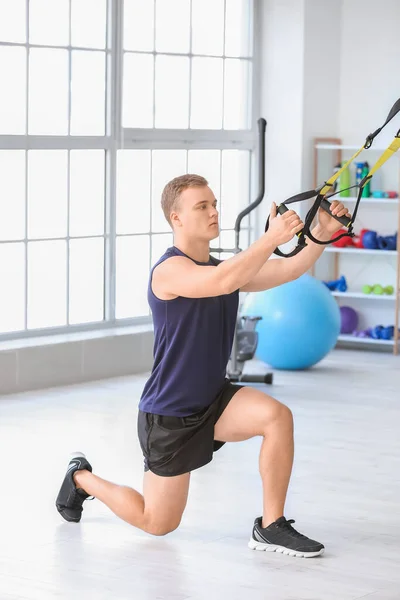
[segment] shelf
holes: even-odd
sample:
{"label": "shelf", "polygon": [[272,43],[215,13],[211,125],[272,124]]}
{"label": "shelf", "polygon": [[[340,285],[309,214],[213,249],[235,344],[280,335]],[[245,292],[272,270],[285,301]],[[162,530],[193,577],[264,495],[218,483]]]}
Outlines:
{"label": "shelf", "polygon": [[379,300],[394,301],[396,300],[396,294],[388,295],[366,294],[359,292],[342,292],[334,291],[331,292],[333,296],[347,298],[359,298],[368,300],[372,300],[379,301]]}
{"label": "shelf", "polygon": [[[351,245],[341,248],[331,243],[327,245],[323,253],[327,253],[335,258],[327,258],[321,266],[319,280],[338,279],[345,265],[353,272],[355,267],[358,275],[368,267],[371,271],[370,276],[356,279],[345,292],[331,291],[331,295],[339,306],[349,305],[357,309],[363,318],[362,323],[397,322],[396,318],[400,309],[400,240],[396,247],[390,250],[355,247]],[[359,160],[373,164],[388,148],[390,141],[379,137],[368,150],[363,147],[364,140],[352,139],[357,144],[347,143],[339,137],[321,137],[314,139],[314,162],[313,179],[319,181],[330,164],[333,173],[339,161],[343,162],[361,149]],[[358,207],[372,229],[378,215],[385,218],[386,226],[400,231],[400,189],[394,181],[385,185],[374,185],[375,178],[372,178],[371,191],[397,191],[398,197],[392,198],[381,198],[370,195],[360,197]],[[385,351],[395,354],[400,354],[400,329],[396,341],[361,337],[344,334],[338,336],[337,345],[364,351]],[[380,282],[380,275],[390,266],[396,270],[396,284],[389,278],[395,289],[393,294],[363,294],[364,284]],[[358,199],[359,188],[354,186],[344,193],[349,193],[348,197],[340,195],[340,185],[336,185],[336,193],[332,186],[326,195],[329,202],[338,201],[348,206],[349,213],[353,213]],[[391,162],[394,170],[400,175],[400,151]],[[315,277],[315,267],[311,271]],[[358,255],[365,255],[362,260]],[[356,234],[355,242],[360,236]]]}
{"label": "shelf", "polygon": [[[393,198],[395,199],[387,198],[362,197],[359,206],[359,210],[363,204],[385,204],[389,205],[398,206],[399,204],[399,198]],[[358,198],[354,196],[348,197],[342,197],[339,195],[330,197],[330,201],[338,200],[344,203],[349,202],[356,202]]]}
{"label": "shelf", "polygon": [[338,341],[350,342],[355,343],[366,344],[385,345],[394,346],[394,340],[388,340],[369,338],[362,338],[358,337],[348,334],[342,334],[338,336]]}
{"label": "shelf", "polygon": [[[350,150],[355,152],[360,149],[361,145],[356,146],[350,145],[322,143],[318,143],[314,145],[316,149],[340,150]],[[382,152],[386,150],[388,146],[382,147],[372,145],[368,150],[369,151],[373,150]]]}
{"label": "shelf", "polygon": [[388,256],[397,256],[397,250],[387,250],[363,249],[348,247],[343,248],[339,248],[334,246],[331,246],[327,248],[326,247],[325,252],[334,253],[340,252],[338,253],[358,254],[371,255]]}

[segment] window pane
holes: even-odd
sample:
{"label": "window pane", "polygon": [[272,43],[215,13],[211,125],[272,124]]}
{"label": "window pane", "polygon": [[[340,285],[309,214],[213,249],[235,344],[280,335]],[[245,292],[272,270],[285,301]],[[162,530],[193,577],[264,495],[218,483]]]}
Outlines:
{"label": "window pane", "polygon": [[71,0],[71,45],[76,47],[101,48],[105,48],[106,40],[107,0]]}
{"label": "window pane", "polygon": [[190,0],[156,0],[156,51],[161,52],[170,52],[185,53],[189,52],[190,46]]}
{"label": "window pane", "polygon": [[[235,244],[235,231],[231,230],[220,231],[220,247],[227,249],[233,249]],[[233,257],[233,253],[222,253],[216,256],[221,260],[229,259]]]}
{"label": "window pane", "polygon": [[25,151],[0,151],[0,240],[23,239],[25,236]]}
{"label": "window pane", "polygon": [[188,128],[189,116],[189,59],[184,57],[157,56],[156,61],[156,79],[155,126],[161,128]]}
{"label": "window pane", "polygon": [[224,32],[224,0],[192,0],[192,53],[197,54],[219,56],[223,56]]}
{"label": "window pane", "polygon": [[28,329],[57,326],[62,326],[66,324],[66,299],[67,295],[66,280],[67,269],[66,262],[66,241],[51,241],[49,242],[32,242],[28,244]]}
{"label": "window pane", "polygon": [[70,240],[70,288],[69,323],[72,324],[103,321],[104,315],[104,238],[97,238],[93,239]]}
{"label": "window pane", "polygon": [[218,201],[218,209],[219,211],[220,195],[220,172],[221,150],[190,150],[188,153],[188,172],[191,173],[200,175],[206,178],[209,183],[209,186],[213,192]]}
{"label": "window pane", "polygon": [[[248,248],[251,240],[250,235],[249,228],[250,220],[249,222],[249,217],[245,217],[247,218],[243,220],[244,225],[241,228],[241,230],[239,238],[239,245],[242,250],[244,250]],[[247,228],[243,229],[244,226],[248,227]]]}
{"label": "window pane", "polygon": [[149,128],[153,127],[153,105],[154,75],[154,59],[152,55],[137,55],[127,53],[124,57],[123,96],[123,127],[140,127]]}
{"label": "window pane", "polygon": [[186,173],[186,150],[154,150],[152,160],[152,231],[159,232],[169,232],[171,228],[164,216],[161,206],[161,196],[163,189],[168,182],[175,177],[179,176]]}
{"label": "window pane", "polygon": [[251,0],[229,0],[226,4],[225,39],[225,52],[226,56],[241,57],[251,56],[251,51],[250,45],[251,39],[250,31],[251,25]]}
{"label": "window pane", "polygon": [[68,135],[68,51],[56,49],[34,49],[30,48],[29,81],[29,134],[44,135]]}
{"label": "window pane", "polygon": [[104,209],[105,171],[105,156],[103,150],[73,150],[70,154],[70,236],[104,235]]}
{"label": "window pane", "polygon": [[225,78],[224,101],[224,129],[245,129],[249,127],[249,108],[250,72],[250,65],[248,61],[235,59],[225,59]]}
{"label": "window pane", "polygon": [[23,242],[15,244],[0,244],[0,279],[1,283],[0,306],[0,332],[2,333],[24,329],[24,304],[25,270],[25,251]]}
{"label": "window pane", "polygon": [[147,150],[123,150],[118,153],[117,194],[117,206],[116,225],[118,234],[135,233],[142,233],[149,232],[150,228],[151,157],[151,152]]}
{"label": "window pane", "polygon": [[124,5],[124,49],[129,50],[154,51],[154,2],[147,0],[125,0]]}
{"label": "window pane", "polygon": [[150,251],[149,242],[149,236],[134,236],[128,237],[117,238],[116,261],[116,317],[117,319],[149,315],[149,308],[147,298],[147,289],[149,277],[149,255]]}
{"label": "window pane", "polygon": [[[238,214],[249,202],[249,151],[225,150],[222,153],[222,177],[221,200],[221,216],[220,221],[222,229],[229,229],[234,228],[235,221]],[[247,226],[245,218],[240,226]]]}
{"label": "window pane", "polygon": [[67,151],[59,150],[34,150],[28,152],[28,238],[65,237],[67,233]]}
{"label": "window pane", "polygon": [[5,42],[26,43],[26,0],[0,0],[0,40]]}
{"label": "window pane", "polygon": [[32,44],[68,46],[69,42],[69,0],[64,0],[29,0],[29,42]]}
{"label": "window pane", "polygon": [[194,58],[192,66],[192,83],[191,106],[191,127],[203,129],[220,129],[222,126],[222,120],[223,74],[223,60],[212,58]]}
{"label": "window pane", "polygon": [[27,66],[26,53],[26,49],[21,47],[5,47],[0,47],[0,71],[3,84],[0,96],[0,135],[5,134],[26,134],[26,70]]}
{"label": "window pane", "polygon": [[173,245],[173,237],[172,233],[167,233],[169,234],[153,235],[151,238],[151,265],[153,266],[158,261],[168,248]]}
{"label": "window pane", "polygon": [[105,52],[72,51],[72,71],[71,94],[71,135],[105,135]]}

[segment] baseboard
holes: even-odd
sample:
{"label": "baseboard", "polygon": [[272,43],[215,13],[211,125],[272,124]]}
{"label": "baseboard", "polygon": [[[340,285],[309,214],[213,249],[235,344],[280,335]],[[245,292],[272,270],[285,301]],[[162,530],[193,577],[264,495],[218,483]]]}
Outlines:
{"label": "baseboard", "polygon": [[115,329],[103,331],[96,336],[96,332],[55,336],[51,338],[38,338],[0,344],[0,394],[9,394],[96,380],[145,372],[151,369],[153,361],[153,329],[151,325]]}

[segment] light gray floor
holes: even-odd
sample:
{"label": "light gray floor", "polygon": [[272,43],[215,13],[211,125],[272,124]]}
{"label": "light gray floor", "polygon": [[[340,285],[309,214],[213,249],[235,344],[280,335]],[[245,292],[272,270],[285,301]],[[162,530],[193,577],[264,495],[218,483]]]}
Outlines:
{"label": "light gray floor", "polygon": [[96,500],[86,504],[81,524],[64,523],[53,505],[71,451],[84,450],[99,475],[141,489],[142,463],[136,435],[136,406],[145,377],[134,377],[0,398],[0,448],[2,460],[0,506],[0,600],[21,599],[157,600],[269,599],[274,600],[398,600],[400,596],[400,433],[400,356],[341,350],[334,352],[314,370],[301,373],[277,373],[274,386],[265,389],[292,408],[296,425],[296,460],[285,516],[296,519],[295,527],[326,544],[326,556],[316,559],[298,559],[248,550],[247,543],[254,517],[260,514],[261,488],[256,467],[260,440],[225,446],[208,466],[193,475],[188,507],[180,530],[164,538],[152,538],[121,522]]}

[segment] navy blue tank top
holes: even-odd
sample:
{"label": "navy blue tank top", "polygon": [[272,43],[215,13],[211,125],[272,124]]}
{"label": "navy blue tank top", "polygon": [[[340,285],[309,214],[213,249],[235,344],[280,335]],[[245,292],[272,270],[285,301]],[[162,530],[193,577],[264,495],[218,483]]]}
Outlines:
{"label": "navy blue tank top", "polygon": [[[239,300],[239,290],[227,295],[204,298],[192,298],[180,297],[170,300],[162,300],[156,297],[152,290],[152,277],[154,269],[162,262],[173,256],[188,256],[174,246],[169,248],[151,270],[148,291],[148,300],[152,312],[155,338],[154,343],[154,362],[151,374],[144,388],[139,405],[140,410],[159,415],[184,417],[198,412],[211,404],[222,388],[226,380],[226,370],[232,347]],[[208,263],[192,261],[201,266],[217,266],[221,261],[210,256]]]}

